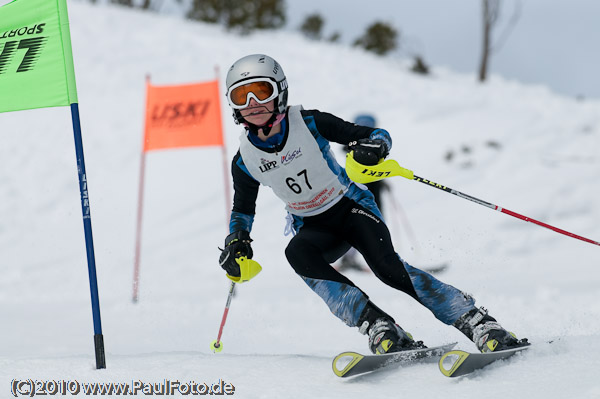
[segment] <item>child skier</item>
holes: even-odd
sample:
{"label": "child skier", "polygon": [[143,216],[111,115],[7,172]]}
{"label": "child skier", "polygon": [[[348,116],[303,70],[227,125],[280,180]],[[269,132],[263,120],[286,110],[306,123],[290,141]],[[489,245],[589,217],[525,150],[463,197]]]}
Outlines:
{"label": "child skier", "polygon": [[234,63],[228,72],[226,80],[228,102],[232,109],[235,122],[246,127],[240,138],[240,147],[232,162],[232,173],[235,194],[228,235],[219,260],[221,266],[230,276],[240,276],[240,268],[235,259],[243,256],[253,258],[250,235],[255,213],[255,205],[260,184],[268,186],[286,205],[295,234],[284,251],[289,263],[310,288],[325,301],[333,314],[368,337],[369,347],[373,353],[380,354],[426,347],[399,326],[389,314],[377,307],[361,289],[330,265],[338,259],[352,246],[360,252],[375,275],[386,284],[406,293],[427,308],[443,323],[454,326],[472,340],[480,351],[489,352],[527,345],[527,339],[519,340],[505,329],[482,308],[477,308],[472,297],[403,261],[394,250],[388,230],[371,193],[362,186],[351,181],[330,150],[330,142],[350,145],[355,161],[365,165],[374,165],[388,155],[392,144],[389,133],[385,130],[352,124],[333,115],[315,110],[304,110],[300,105],[287,107],[288,83],[281,67],[272,57],[257,54],[244,57]]}

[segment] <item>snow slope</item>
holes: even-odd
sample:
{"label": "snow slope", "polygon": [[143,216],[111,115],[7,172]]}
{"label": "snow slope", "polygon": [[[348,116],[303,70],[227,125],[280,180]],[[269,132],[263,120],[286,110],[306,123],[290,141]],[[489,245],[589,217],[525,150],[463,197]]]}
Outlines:
{"label": "snow slope", "polygon": [[[436,68],[431,78],[409,74],[406,66],[345,47],[306,41],[293,33],[269,32],[242,38],[224,33],[220,28],[126,10],[72,2],[69,7],[89,187],[107,368],[95,371],[88,280],[70,116],[66,107],[0,114],[0,318],[0,397],[9,398],[12,379],[65,380],[83,382],[156,383],[172,380],[214,383],[221,379],[235,386],[235,398],[363,398],[367,396],[494,398],[600,398],[600,382],[594,377],[600,356],[599,247],[567,237],[408,180],[391,180],[395,199],[387,198],[384,210],[402,256],[417,267],[450,261],[450,268],[438,277],[472,294],[508,328],[538,344],[507,367],[495,366],[469,377],[453,381],[442,376],[434,363],[393,370],[345,381],[331,373],[331,358],[343,350],[367,351],[366,338],[336,319],[285,262],[284,207],[267,188],[261,190],[253,233],[255,256],[264,270],[253,282],[238,287],[223,336],[224,351],[213,355],[208,346],[216,337],[230,283],[216,262],[226,228],[221,151],[217,148],[191,149],[150,153],[147,162],[140,303],[131,303],[134,238],[146,73],[157,84],[174,84],[213,79],[215,64],[223,73],[238,57],[255,52],[269,53],[281,63],[290,81],[290,103],[331,112],[350,121],[359,112],[374,112],[395,141],[391,156],[420,176],[594,240],[600,240],[600,102],[567,100],[540,86],[525,86],[494,76],[486,86],[476,85],[474,77]],[[458,347],[472,351],[475,347],[456,330],[441,323],[416,302],[379,282],[372,274],[348,275],[411,334],[431,345],[458,340]],[[239,131],[223,101],[223,115],[229,157],[236,153]]]}

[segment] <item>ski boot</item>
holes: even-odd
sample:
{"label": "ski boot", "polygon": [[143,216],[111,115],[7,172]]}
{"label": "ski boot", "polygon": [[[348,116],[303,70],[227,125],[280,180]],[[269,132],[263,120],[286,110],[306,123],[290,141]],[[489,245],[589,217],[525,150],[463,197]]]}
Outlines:
{"label": "ski boot", "polygon": [[517,339],[515,334],[504,329],[493,317],[489,316],[487,310],[481,306],[481,308],[472,310],[466,313],[455,322],[454,326],[462,332],[475,343],[476,347],[483,353],[489,352],[500,351],[530,345],[527,339]]}
{"label": "ski boot", "polygon": [[367,328],[366,332],[369,336],[369,347],[372,353],[379,354],[391,353],[415,349],[426,348],[422,341],[415,342],[411,334],[406,332],[391,320],[386,318],[381,318],[376,320],[371,326],[362,325]]}
{"label": "ski boot", "polygon": [[377,354],[391,353],[415,349],[426,348],[422,341],[415,341],[411,335],[398,326],[390,316],[379,308],[369,300],[358,321],[359,331],[361,334],[369,336],[369,347],[372,353]]}

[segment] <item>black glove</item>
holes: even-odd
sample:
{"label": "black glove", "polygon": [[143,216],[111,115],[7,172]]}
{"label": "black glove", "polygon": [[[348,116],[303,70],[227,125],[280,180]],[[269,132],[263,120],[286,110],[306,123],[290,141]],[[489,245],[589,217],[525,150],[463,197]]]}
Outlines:
{"label": "black glove", "polygon": [[253,252],[250,244],[252,241],[247,231],[241,230],[242,231],[237,231],[227,236],[225,240],[225,248],[223,249],[219,259],[220,266],[231,276],[236,277],[240,277],[240,269],[235,259],[244,256],[251,259],[253,255]]}
{"label": "black glove", "polygon": [[371,139],[365,138],[349,144],[349,148],[353,151],[353,157],[356,162],[365,165],[376,165],[380,159],[384,158],[390,153],[384,141],[380,139]]}

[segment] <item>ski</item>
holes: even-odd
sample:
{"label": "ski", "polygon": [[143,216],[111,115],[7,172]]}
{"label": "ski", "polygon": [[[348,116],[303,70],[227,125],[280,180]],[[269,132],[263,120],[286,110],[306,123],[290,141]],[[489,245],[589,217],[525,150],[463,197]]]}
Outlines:
{"label": "ski", "polygon": [[529,348],[529,345],[520,347],[496,352],[478,353],[474,353],[458,350],[453,350],[443,354],[439,361],[439,366],[441,373],[448,377],[457,377],[466,375],[483,368],[490,364],[499,360],[506,359],[520,352]]}
{"label": "ski", "polygon": [[385,367],[392,364],[410,364],[431,359],[436,359],[452,349],[457,344],[456,342],[441,346],[397,352],[389,354],[373,355],[364,355],[354,352],[345,352],[341,353],[335,357],[332,364],[333,372],[339,377],[345,378],[374,371]]}

